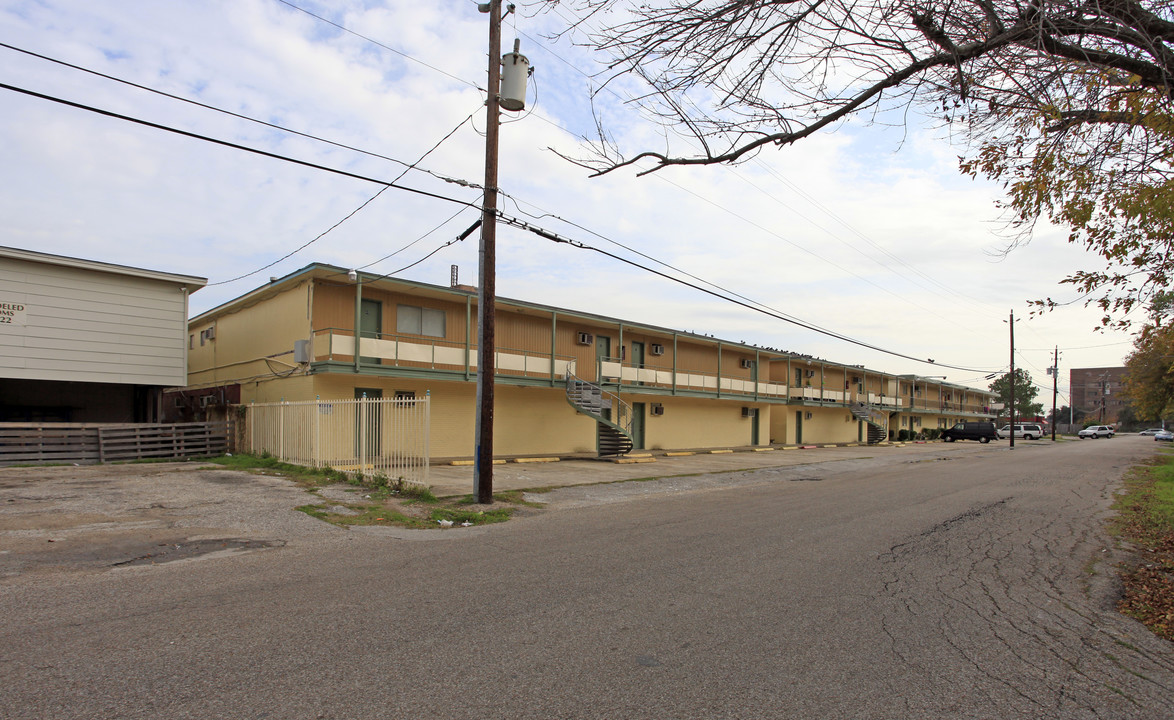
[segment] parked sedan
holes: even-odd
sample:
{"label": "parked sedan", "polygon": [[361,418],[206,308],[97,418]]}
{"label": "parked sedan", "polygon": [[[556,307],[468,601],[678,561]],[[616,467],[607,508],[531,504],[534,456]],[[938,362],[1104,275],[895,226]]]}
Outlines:
{"label": "parked sedan", "polygon": [[1155,435],[1160,432],[1163,432],[1163,428],[1149,428],[1139,432],[1138,434],[1144,436],[1151,436]]}
{"label": "parked sedan", "polygon": [[1155,441],[1159,441],[1174,442],[1174,432],[1167,430],[1160,430],[1154,434]]}
{"label": "parked sedan", "polygon": [[1078,438],[1110,438],[1114,436],[1115,432],[1111,426],[1099,425],[1097,426],[1091,426],[1078,432]]}

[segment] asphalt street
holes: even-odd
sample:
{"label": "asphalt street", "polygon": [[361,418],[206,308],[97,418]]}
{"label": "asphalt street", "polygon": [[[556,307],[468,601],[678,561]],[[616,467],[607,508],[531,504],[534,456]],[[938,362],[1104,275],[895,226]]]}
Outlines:
{"label": "asphalt street", "polygon": [[[1120,437],[1113,440],[988,446],[967,443],[878,451],[832,462],[801,463],[641,482],[570,487],[540,496],[549,506],[505,524],[454,531],[353,530],[278,524],[271,546],[158,564],[22,573],[0,578],[0,718],[1002,718],[1174,718],[1174,647],[1114,611],[1116,548],[1101,526],[1122,473],[1156,451],[1149,438]],[[236,485],[221,481],[224,497],[255,488],[242,478]],[[270,502],[264,513],[294,512]]]}

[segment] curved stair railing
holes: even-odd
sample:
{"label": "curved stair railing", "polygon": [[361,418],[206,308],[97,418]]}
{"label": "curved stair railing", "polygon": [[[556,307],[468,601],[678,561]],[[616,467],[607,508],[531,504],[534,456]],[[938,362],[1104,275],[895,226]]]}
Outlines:
{"label": "curved stair railing", "polygon": [[618,395],[604,390],[600,385],[578,378],[569,369],[566,374],[566,396],[568,403],[578,411],[595,419],[599,425],[599,456],[617,456],[626,454],[633,448],[633,442],[631,433],[632,413],[631,406],[620,399]]}
{"label": "curved stair railing", "polygon": [[858,402],[850,406],[850,411],[854,416],[868,424],[868,430],[867,441],[869,445],[881,443],[888,439],[888,428],[889,414],[885,410],[871,406],[863,402]]}

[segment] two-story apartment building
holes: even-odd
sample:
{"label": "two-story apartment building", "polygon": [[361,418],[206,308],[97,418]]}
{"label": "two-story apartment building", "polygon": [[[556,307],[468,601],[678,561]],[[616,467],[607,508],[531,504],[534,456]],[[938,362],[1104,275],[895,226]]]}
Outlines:
{"label": "two-story apartment building", "polygon": [[[901,428],[943,427],[961,419],[989,418],[990,393],[927,379],[893,374],[555,306],[498,298],[496,307],[495,454],[500,455],[616,454],[634,448],[665,450],[779,444],[869,442],[883,439]],[[437,286],[364,274],[315,263],[192,319],[189,325],[189,394],[244,403],[368,397],[431,397],[431,452],[434,457],[469,457],[473,455],[477,358],[477,296],[473,288]]]}

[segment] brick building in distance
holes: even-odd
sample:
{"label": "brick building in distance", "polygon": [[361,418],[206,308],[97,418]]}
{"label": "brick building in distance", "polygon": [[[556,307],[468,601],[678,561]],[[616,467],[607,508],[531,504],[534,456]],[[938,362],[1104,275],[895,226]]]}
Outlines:
{"label": "brick building in distance", "polygon": [[1076,410],[1084,412],[1086,418],[1108,424],[1117,423],[1127,403],[1123,394],[1126,367],[1101,367],[1099,368],[1074,368],[1070,370],[1071,406]]}

